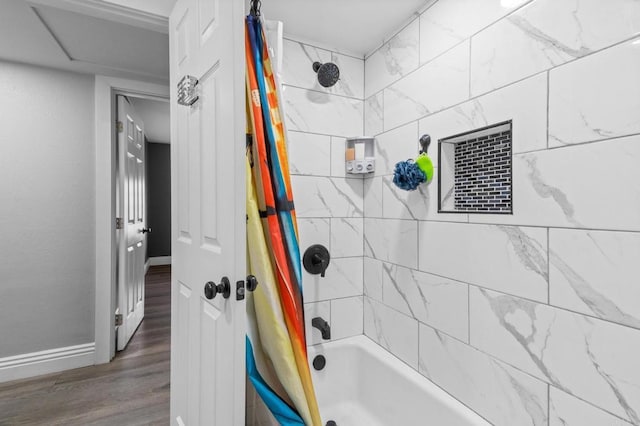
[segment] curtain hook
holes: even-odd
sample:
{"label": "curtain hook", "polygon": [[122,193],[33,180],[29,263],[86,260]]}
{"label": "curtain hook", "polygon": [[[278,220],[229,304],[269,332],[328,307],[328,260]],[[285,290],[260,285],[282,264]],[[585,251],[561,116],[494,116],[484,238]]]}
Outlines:
{"label": "curtain hook", "polygon": [[259,0],[251,0],[250,7],[250,14],[253,16],[260,16],[261,1]]}

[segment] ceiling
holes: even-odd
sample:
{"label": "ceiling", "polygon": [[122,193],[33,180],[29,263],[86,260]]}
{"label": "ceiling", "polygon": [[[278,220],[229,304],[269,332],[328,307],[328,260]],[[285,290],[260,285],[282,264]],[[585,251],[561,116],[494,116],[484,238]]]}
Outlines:
{"label": "ceiling", "polygon": [[262,0],[261,11],[265,19],[282,21],[284,25],[284,33],[304,41],[320,43],[324,47],[331,48],[360,57],[364,57],[380,46],[395,32],[408,22],[415,13],[423,10],[436,0]]}
{"label": "ceiling", "polygon": [[78,72],[141,80],[162,84],[169,84],[169,41],[166,17],[96,0],[0,0],[0,59]]}
{"label": "ceiling", "polygon": [[170,106],[169,102],[160,101],[140,98],[129,98],[135,110],[142,120],[145,128],[145,136],[149,142],[162,143],[170,144]]}

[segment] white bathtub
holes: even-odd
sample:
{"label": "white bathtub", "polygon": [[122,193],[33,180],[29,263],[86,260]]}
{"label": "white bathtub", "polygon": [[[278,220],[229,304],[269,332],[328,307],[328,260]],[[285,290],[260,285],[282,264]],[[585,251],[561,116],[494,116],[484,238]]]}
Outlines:
{"label": "white bathtub", "polygon": [[[339,426],[450,426],[491,425],[489,423],[424,377],[366,337],[358,336],[351,338],[309,347],[309,359],[323,424],[332,419]],[[325,355],[326,365],[320,372],[313,369],[312,362],[316,355]]]}

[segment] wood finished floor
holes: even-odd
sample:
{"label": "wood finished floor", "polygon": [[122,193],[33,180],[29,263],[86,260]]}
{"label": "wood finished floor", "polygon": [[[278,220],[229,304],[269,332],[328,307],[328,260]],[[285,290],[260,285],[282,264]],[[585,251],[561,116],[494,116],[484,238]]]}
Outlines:
{"label": "wood finished floor", "polygon": [[114,426],[153,425],[169,425],[170,319],[170,266],[155,266],[150,268],[146,276],[145,313],[144,320],[124,351],[118,353],[111,363],[83,368],[6,383],[0,383],[0,425],[107,425]]}

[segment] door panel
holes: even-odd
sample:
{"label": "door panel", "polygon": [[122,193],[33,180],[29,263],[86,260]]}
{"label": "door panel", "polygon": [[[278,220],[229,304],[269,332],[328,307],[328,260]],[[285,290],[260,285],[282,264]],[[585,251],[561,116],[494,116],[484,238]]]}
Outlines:
{"label": "door panel", "polygon": [[[172,93],[172,250],[173,269],[172,286],[172,319],[171,424],[232,426],[244,424],[244,365],[245,313],[244,302],[235,300],[235,284],[245,273],[244,116],[243,3],[233,0],[178,0],[170,18],[171,87],[176,88],[182,76],[191,75],[198,79],[197,92],[199,99],[193,106],[178,106],[176,92]],[[219,294],[210,300],[204,297],[204,284],[209,281],[219,284],[223,276],[228,276],[232,286],[231,298],[225,299]]]}
{"label": "door panel", "polygon": [[124,225],[119,238],[118,293],[118,308],[123,317],[123,324],[117,328],[117,350],[123,350],[144,317],[144,268],[146,248],[146,235],[140,231],[146,227],[145,219],[145,160],[144,125],[127,98],[123,96],[117,96],[118,120],[122,125],[122,130],[118,132],[119,170],[119,212],[118,216],[122,217]]}

